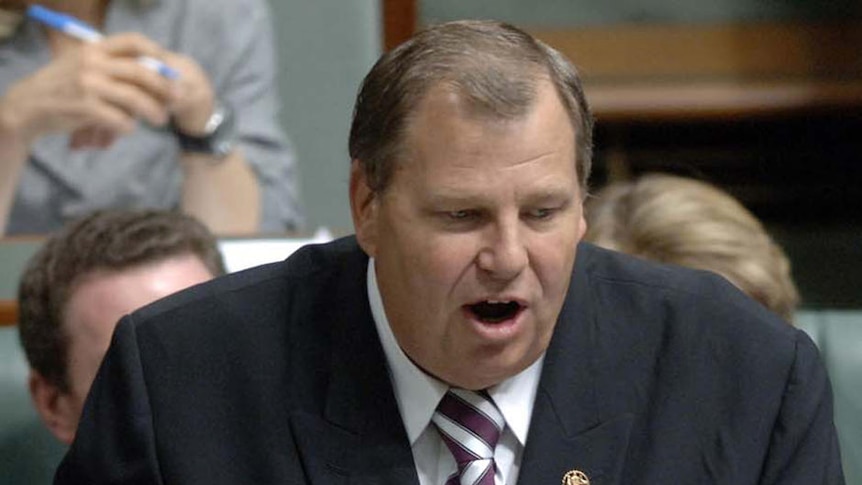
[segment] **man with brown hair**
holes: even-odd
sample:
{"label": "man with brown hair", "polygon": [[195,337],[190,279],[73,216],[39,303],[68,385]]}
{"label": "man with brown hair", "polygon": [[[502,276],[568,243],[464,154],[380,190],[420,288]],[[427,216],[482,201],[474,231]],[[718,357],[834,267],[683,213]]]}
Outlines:
{"label": "man with brown hair", "polygon": [[512,25],[468,20],[434,26],[383,56],[368,74],[358,96],[350,139],[350,200],[356,236],[296,251],[287,261],[222,278],[123,318],[88,401],[78,436],[57,474],[56,483],[128,483],[463,484],[842,483],[827,376],[811,340],[714,275],[654,265],[579,242],[587,229],[582,208],[589,173],[592,121],[575,69],[555,51]]}
{"label": "man with brown hair", "polygon": [[139,211],[114,210],[97,212],[71,223],[48,240],[33,257],[24,272],[19,289],[20,320],[19,327],[21,342],[31,367],[29,385],[35,407],[49,430],[61,441],[68,444],[73,440],[85,398],[108,346],[115,326],[120,317],[142,306],[174,292],[223,274],[225,270],[214,236],[197,220],[179,213],[153,210]]}

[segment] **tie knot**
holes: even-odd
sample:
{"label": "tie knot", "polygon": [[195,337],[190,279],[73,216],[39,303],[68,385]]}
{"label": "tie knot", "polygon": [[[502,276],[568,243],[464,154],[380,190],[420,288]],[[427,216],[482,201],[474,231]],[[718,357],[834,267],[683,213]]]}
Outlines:
{"label": "tie knot", "polygon": [[450,389],[440,402],[432,418],[432,422],[436,425],[444,441],[460,467],[469,462],[482,459],[493,459],[494,449],[506,422],[502,415],[488,395],[484,391],[477,392],[460,389]]}

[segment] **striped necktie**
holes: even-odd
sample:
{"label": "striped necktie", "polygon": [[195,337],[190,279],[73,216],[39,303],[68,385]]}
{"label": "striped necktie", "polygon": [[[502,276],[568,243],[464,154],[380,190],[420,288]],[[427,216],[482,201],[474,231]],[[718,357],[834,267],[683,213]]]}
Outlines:
{"label": "striped necktie", "polygon": [[503,416],[485,392],[476,392],[453,388],[444,396],[432,417],[432,422],[436,425],[441,437],[457,462],[457,471],[447,479],[446,485],[494,485],[495,466],[494,459],[494,450],[505,424]]}

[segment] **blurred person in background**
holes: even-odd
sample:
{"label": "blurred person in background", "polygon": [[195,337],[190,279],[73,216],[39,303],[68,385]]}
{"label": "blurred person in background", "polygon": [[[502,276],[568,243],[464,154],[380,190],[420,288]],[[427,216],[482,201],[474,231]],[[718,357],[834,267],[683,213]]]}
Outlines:
{"label": "blurred person in background", "polygon": [[661,262],[707,270],[720,274],[744,292],[791,323],[799,301],[799,295],[792,277],[790,262],[783,250],[766,231],[761,222],[736,199],[718,188],[705,182],[674,175],[656,173],[642,176],[635,180],[614,182],[605,187],[586,202],[588,229],[585,240],[606,248]]}
{"label": "blurred person in background", "polygon": [[[38,4],[78,18],[105,34],[102,40],[88,43],[45,26],[23,14],[31,0],[0,0],[0,234],[43,233],[59,229],[64,222],[101,208],[177,208],[196,217],[217,233],[285,232],[301,226],[295,157],[278,123],[274,49],[268,4],[265,0],[43,0]],[[178,76],[162,75],[137,60],[143,56],[154,58],[168,65]]]}
{"label": "blurred person in background", "polygon": [[72,442],[87,393],[110,342],[115,325],[122,316],[142,306],[182,289],[208,280],[226,272],[213,235],[198,221],[189,216],[175,212],[149,210],[131,211],[109,210],[100,211],[69,224],[61,231],[50,237],[28,263],[20,283],[18,300],[20,309],[19,328],[21,342],[31,368],[29,387],[34,405],[43,422],[56,438],[67,445]]}

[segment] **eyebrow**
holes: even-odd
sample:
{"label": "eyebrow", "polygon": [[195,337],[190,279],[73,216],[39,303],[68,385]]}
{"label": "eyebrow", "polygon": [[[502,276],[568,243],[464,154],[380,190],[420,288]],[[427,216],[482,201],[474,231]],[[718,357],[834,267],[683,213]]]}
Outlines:
{"label": "eyebrow", "polygon": [[[471,207],[487,205],[491,199],[481,193],[474,193],[464,194],[460,193],[456,190],[444,190],[427,196],[424,201],[426,206],[450,206],[450,205]],[[518,203],[522,205],[539,205],[548,204],[567,203],[575,198],[576,194],[568,188],[561,185],[562,186],[548,188],[534,192],[529,192],[519,197]]]}

